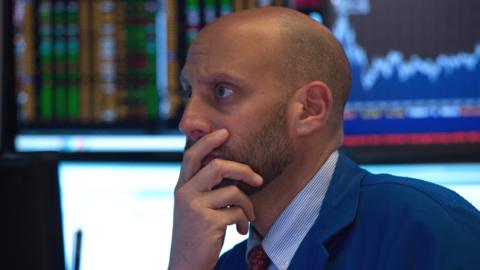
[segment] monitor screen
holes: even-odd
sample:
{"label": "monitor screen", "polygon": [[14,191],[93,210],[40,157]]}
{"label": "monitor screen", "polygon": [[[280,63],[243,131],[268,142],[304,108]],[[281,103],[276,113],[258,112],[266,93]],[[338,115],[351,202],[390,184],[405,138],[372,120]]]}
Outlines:
{"label": "monitor screen", "polygon": [[[11,9],[14,26],[13,40],[15,56],[15,87],[17,98],[18,133],[15,142],[17,151],[49,151],[72,152],[101,151],[105,152],[152,151],[178,149],[178,145],[172,146],[171,134],[176,128],[182,101],[177,88],[175,74],[178,70],[178,60],[176,56],[178,48],[176,44],[178,23],[175,17],[175,4],[167,6],[167,1],[148,0],[134,1],[93,1],[61,0],[45,1],[11,0]],[[149,148],[145,147],[145,140],[151,141]]]}
{"label": "monitor screen", "polygon": [[387,0],[383,1],[357,0],[353,1],[331,1],[333,16],[331,29],[344,47],[352,68],[352,81],[351,96],[345,112],[345,146],[360,146],[456,144],[467,143],[476,144],[480,143],[480,55],[480,32],[476,29],[480,22],[480,2],[473,0],[450,1],[446,0],[408,1]]}
{"label": "monitor screen", "polygon": [[[55,0],[43,1],[11,0],[12,19],[15,26],[15,32],[12,38],[15,52],[15,85],[18,107],[18,133],[14,140],[17,151],[104,152],[140,152],[183,151],[184,137],[179,134],[177,127],[184,105],[178,78],[179,71],[185,60],[188,48],[201,28],[221,16],[235,11],[266,5],[291,5],[285,1],[245,1],[241,0],[225,1],[169,1],[163,0],[119,1],[105,0],[101,1]],[[296,8],[306,10],[322,10],[323,4],[298,1]]]}
{"label": "monitor screen", "polygon": [[[187,1],[144,0],[140,1],[66,1],[60,0],[46,1],[12,0],[12,19],[15,25],[14,41],[17,101],[18,105],[18,131],[15,141],[17,151],[108,152],[138,152],[183,151],[184,138],[176,129],[184,107],[178,77],[189,47],[202,27],[219,17],[239,10],[268,5],[283,5],[302,11],[330,28],[343,45],[352,68],[351,98],[345,109],[345,146],[352,150],[360,150],[358,161],[374,150],[381,150],[381,156],[373,161],[395,154],[392,147],[401,152],[408,148],[411,155],[400,158],[409,161],[412,156],[421,162],[420,154],[426,156],[425,160],[442,156],[454,161],[460,155],[476,158],[474,152],[480,150],[480,39],[476,26],[480,24],[480,3],[475,0],[450,1],[446,0],[410,1],[328,0],[306,1],[201,1],[197,0]],[[423,146],[440,147],[438,152],[426,151]]]}
{"label": "monitor screen", "polygon": [[[82,233],[80,264],[81,269],[166,269],[168,264],[173,217],[173,191],[180,169],[180,163],[158,162],[76,162],[68,161],[60,163],[59,170],[61,206],[63,221],[63,234],[67,269],[72,269],[75,247],[75,236],[78,232]],[[399,175],[420,178],[451,188],[480,209],[480,163],[470,164],[416,164],[364,165],[365,168],[377,173],[387,172]],[[229,226],[222,253],[226,251],[246,237],[238,234],[234,226]]]}
{"label": "monitor screen", "polygon": [[[81,231],[80,268],[85,269],[167,269],[170,249],[173,213],[173,191],[178,178],[180,164],[167,162],[155,163],[116,162],[62,162],[59,167],[61,202],[62,210],[66,268],[72,270],[76,243],[75,235]],[[230,225],[222,252],[229,249],[246,237],[237,233],[234,226]]]}

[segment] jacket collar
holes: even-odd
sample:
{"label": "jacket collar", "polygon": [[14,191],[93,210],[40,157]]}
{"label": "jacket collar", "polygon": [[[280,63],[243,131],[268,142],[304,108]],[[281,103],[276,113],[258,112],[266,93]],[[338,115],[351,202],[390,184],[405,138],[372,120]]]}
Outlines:
{"label": "jacket collar", "polygon": [[359,197],[361,181],[367,172],[361,168],[347,157],[344,153],[341,152],[336,166],[334,174],[318,217],[311,229],[298,249],[290,264],[289,269],[323,269],[328,259],[329,255],[325,243],[345,227],[352,223],[356,214]]}

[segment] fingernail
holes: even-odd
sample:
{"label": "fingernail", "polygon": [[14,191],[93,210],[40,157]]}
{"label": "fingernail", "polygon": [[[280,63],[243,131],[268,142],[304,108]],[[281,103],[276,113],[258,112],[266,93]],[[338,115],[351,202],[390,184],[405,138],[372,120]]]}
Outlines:
{"label": "fingernail", "polygon": [[228,136],[228,131],[225,129],[219,129],[217,132],[217,136],[220,138],[224,138]]}
{"label": "fingernail", "polygon": [[262,185],[263,183],[263,179],[260,175],[256,174],[257,178],[257,182],[260,183],[257,185]]}

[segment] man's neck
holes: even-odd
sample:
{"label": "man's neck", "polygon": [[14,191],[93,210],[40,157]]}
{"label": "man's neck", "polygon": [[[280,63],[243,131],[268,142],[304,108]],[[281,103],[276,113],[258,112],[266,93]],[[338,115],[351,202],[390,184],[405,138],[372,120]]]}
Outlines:
{"label": "man's neck", "polygon": [[260,191],[251,196],[251,199],[253,203],[256,219],[253,223],[253,225],[258,232],[264,237],[268,231],[278,217],[289,204],[292,200],[305,186],[312,179],[315,174],[323,165],[334,149],[316,155],[314,159],[292,162],[279,177],[273,180],[270,184]]}

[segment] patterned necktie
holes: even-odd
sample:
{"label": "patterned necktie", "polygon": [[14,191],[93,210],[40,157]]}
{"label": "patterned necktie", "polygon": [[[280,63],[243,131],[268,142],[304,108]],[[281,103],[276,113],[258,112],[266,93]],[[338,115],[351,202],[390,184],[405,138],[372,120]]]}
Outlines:
{"label": "patterned necktie", "polygon": [[248,270],[266,270],[270,264],[270,260],[268,256],[261,245],[260,244],[256,246],[250,251],[250,252],[248,256]]}

